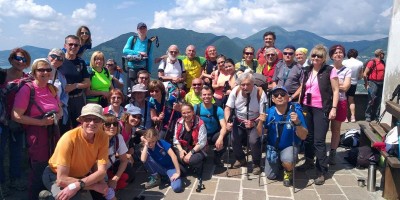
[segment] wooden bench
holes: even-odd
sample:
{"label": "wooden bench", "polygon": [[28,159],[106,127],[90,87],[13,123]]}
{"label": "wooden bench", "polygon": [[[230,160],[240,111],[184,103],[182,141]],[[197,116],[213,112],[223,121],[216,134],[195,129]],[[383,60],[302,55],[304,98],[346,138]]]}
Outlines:
{"label": "wooden bench", "polygon": [[[382,196],[386,199],[400,199],[400,161],[398,158],[390,156],[385,152],[381,150],[381,154],[385,159],[385,165],[383,177],[382,181],[383,191]],[[361,122],[359,123],[361,131],[360,146],[365,145],[370,145],[376,142],[382,142],[382,139],[386,134],[395,124],[391,126],[389,124],[372,122],[370,123]],[[386,104],[386,109],[388,113],[392,115],[393,119],[400,120],[400,105],[389,100]],[[391,120],[394,122],[396,120]]]}

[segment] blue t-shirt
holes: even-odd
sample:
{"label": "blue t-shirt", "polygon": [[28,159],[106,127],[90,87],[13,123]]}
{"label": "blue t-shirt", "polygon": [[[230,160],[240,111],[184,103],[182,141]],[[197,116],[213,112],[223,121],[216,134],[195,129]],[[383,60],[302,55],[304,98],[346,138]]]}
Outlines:
{"label": "blue t-shirt", "polygon": [[149,147],[148,152],[148,153],[153,159],[156,162],[162,166],[167,169],[174,169],[175,167],[170,156],[168,155],[168,151],[171,147],[171,144],[170,144],[164,140],[161,139],[157,141],[153,150],[152,151]]}
{"label": "blue t-shirt", "polygon": [[[275,144],[277,137],[277,127],[279,130],[279,126],[282,126],[282,132],[278,146],[278,149],[281,150],[285,149],[287,147],[292,146],[293,137],[293,133],[295,137],[295,144],[300,144],[300,138],[295,134],[294,129],[295,131],[295,126],[288,126],[288,124],[284,124],[274,123],[277,122],[281,122],[285,121],[288,122],[290,118],[290,116],[288,112],[284,119],[284,115],[280,115],[276,112],[276,108],[277,107],[273,106],[272,107],[268,109],[267,114],[268,112],[268,117],[265,123],[264,122],[264,127],[268,128],[267,141],[268,145],[275,146]],[[301,123],[301,126],[307,128],[304,116],[301,110],[302,109],[295,109],[296,112]],[[289,103],[289,108],[291,104],[292,103]],[[274,121],[271,123],[269,122]]]}
{"label": "blue t-shirt", "polygon": [[130,55],[139,55],[141,51],[142,52],[146,52],[148,56],[147,60],[144,60],[132,62],[128,62],[128,67],[133,69],[142,68],[146,69],[147,71],[151,72],[152,67],[153,63],[152,53],[153,49],[151,44],[149,52],[147,52],[148,38],[146,36],[143,41],[138,37],[133,47],[132,48],[132,44],[134,37],[135,36],[130,36],[132,37],[129,37],[125,45],[123,50],[123,54]]}
{"label": "blue t-shirt", "polygon": [[[167,102],[166,100],[166,106],[164,110],[164,116],[163,123],[164,125],[168,125],[169,120],[172,113],[172,109],[173,101],[171,97]],[[159,102],[155,99],[152,97],[151,96],[148,102],[148,108],[152,108],[156,110],[157,116],[161,111],[162,113],[164,105],[163,103],[165,102]],[[180,112],[175,111],[174,113],[173,120],[177,119],[181,116]]]}
{"label": "blue t-shirt", "polygon": [[[201,103],[200,106],[200,117],[203,121],[206,127],[207,131],[207,136],[211,136],[215,133],[219,131],[220,131],[219,121],[216,121],[214,114],[213,106],[207,109],[204,105],[205,104]],[[218,120],[224,119],[224,113],[221,107],[217,106],[216,105],[217,110],[217,114]],[[195,105],[194,107],[194,111],[197,112],[197,106],[199,106],[199,105]]]}

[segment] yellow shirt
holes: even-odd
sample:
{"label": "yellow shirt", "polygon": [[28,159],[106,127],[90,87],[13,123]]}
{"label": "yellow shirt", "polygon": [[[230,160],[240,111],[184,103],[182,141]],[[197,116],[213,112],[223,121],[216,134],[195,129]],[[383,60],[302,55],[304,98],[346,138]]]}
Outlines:
{"label": "yellow shirt", "polygon": [[[190,89],[189,93],[186,94],[184,100],[188,103],[189,103],[193,106],[197,105],[198,104],[202,103],[202,100],[200,96],[196,95],[193,89]],[[212,100],[212,103],[215,103],[214,97]]]}
{"label": "yellow shirt", "polygon": [[95,138],[93,144],[87,142],[83,135],[83,130],[81,126],[79,126],[67,132],[61,137],[56,146],[56,148],[53,154],[49,160],[49,166],[53,172],[57,173],[57,165],[68,167],[69,168],[69,172],[68,176],[72,177],[79,178],[86,176],[90,171],[93,166],[97,163],[106,165],[108,161],[108,155],[109,139],[103,130],[100,131],[95,134]]}
{"label": "yellow shirt", "polygon": [[186,71],[186,85],[187,89],[190,89],[192,82],[193,79],[198,78],[200,77],[202,72],[201,69],[201,68],[205,61],[205,58],[201,57],[196,57],[192,60],[191,60],[186,56],[178,56],[178,58],[182,60],[184,66]]}

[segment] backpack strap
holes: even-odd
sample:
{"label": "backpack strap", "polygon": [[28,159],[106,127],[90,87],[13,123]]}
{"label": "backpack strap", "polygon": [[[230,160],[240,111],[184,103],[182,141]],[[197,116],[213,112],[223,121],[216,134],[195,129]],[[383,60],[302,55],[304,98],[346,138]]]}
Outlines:
{"label": "backpack strap", "polygon": [[32,106],[35,105],[41,114],[44,115],[45,113],[41,107],[39,106],[35,100],[35,90],[32,82],[27,82],[24,84],[28,86],[30,90],[30,94],[29,101],[27,108],[25,112],[28,115],[32,114],[31,113]]}
{"label": "backpack strap", "polygon": [[132,51],[134,48],[134,46],[137,40],[138,36],[136,35],[134,35],[131,43],[131,47]]}
{"label": "backpack strap", "polygon": [[200,116],[200,109],[201,103],[196,105],[195,104],[196,108],[195,114],[198,116]]}
{"label": "backpack strap", "polygon": [[219,131],[221,127],[220,125],[219,120],[217,113],[218,109],[218,106],[214,104],[212,104],[213,106],[213,117],[215,118],[218,128]]}
{"label": "backpack strap", "polygon": [[256,73],[257,66],[258,62],[257,64],[256,60],[253,59],[252,61],[253,67],[252,65],[253,69],[253,72]]}

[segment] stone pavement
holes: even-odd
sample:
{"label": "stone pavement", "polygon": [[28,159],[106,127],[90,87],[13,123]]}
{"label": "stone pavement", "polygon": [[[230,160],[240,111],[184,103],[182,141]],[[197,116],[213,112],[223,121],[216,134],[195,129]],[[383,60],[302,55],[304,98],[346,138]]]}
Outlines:
{"label": "stone pavement", "polygon": [[[255,176],[250,173],[250,181],[246,176],[246,168],[236,169],[229,169],[227,178],[226,168],[216,168],[212,163],[212,153],[205,164],[204,179],[203,183],[206,188],[199,193],[196,192],[198,182],[196,178],[190,175],[184,178],[185,190],[181,193],[174,193],[168,184],[148,190],[144,190],[144,184],[147,180],[147,173],[140,167],[137,172],[137,176],[134,182],[124,189],[117,192],[118,199],[125,200],[131,200],[137,196],[144,196],[146,200],[173,199],[177,199],[182,200],[186,199],[195,200],[234,200],[238,199],[249,200],[261,199],[278,200],[296,199],[312,200],[317,199],[328,200],[332,199],[337,200],[355,200],[382,199],[382,190],[380,186],[381,172],[377,171],[376,192],[368,192],[366,187],[359,187],[357,182],[358,178],[367,178],[367,169],[361,170],[354,168],[342,158],[347,155],[344,148],[339,148],[337,155],[337,164],[330,167],[329,178],[324,185],[320,186],[313,184],[313,178],[315,178],[315,170],[310,170],[303,173],[296,171],[295,176],[295,194],[290,186],[290,188],[283,186],[282,180],[272,181],[266,179],[263,172],[259,183],[258,176]],[[22,200],[27,199],[27,192],[16,192],[11,196],[6,197],[5,200]],[[351,128],[358,128],[357,123],[343,123],[342,128],[342,133]],[[328,131],[327,141],[327,147],[329,147],[331,135]],[[298,165],[303,164],[302,155],[299,155],[300,161]],[[230,161],[235,162],[231,152]],[[228,159],[225,153],[224,162]]]}
{"label": "stone pavement", "polygon": [[[211,200],[234,200],[238,199],[249,200],[259,199],[280,200],[288,199],[309,200],[319,199],[324,200],[355,200],[382,199],[382,191],[380,187],[381,173],[377,170],[376,192],[368,192],[366,187],[359,187],[357,182],[358,178],[367,178],[367,169],[361,170],[354,168],[342,158],[347,155],[344,148],[339,148],[337,154],[337,164],[330,167],[329,174],[329,178],[321,187],[312,183],[315,176],[315,170],[309,170],[305,172],[295,172],[295,192],[290,188],[283,186],[282,180],[272,181],[266,179],[263,172],[259,183],[258,176],[250,174],[250,181],[246,175],[246,168],[236,169],[229,169],[227,178],[226,168],[216,168],[212,163],[212,153],[205,164],[204,179],[203,183],[206,188],[199,193],[196,192],[198,181],[194,176],[188,176],[184,178],[185,190],[183,193],[174,193],[168,185],[164,185],[148,190],[144,190],[144,184],[147,180],[147,175],[140,167],[138,170],[138,175],[134,183],[125,189],[118,192],[116,196],[123,200],[132,199],[136,196],[144,196],[146,200],[170,199]],[[342,128],[342,133],[351,128],[358,128],[357,123],[343,123]],[[331,134],[329,130],[327,138],[327,146],[329,149]],[[297,165],[301,165],[303,161],[301,160]],[[226,152],[223,160],[227,159]],[[234,162],[233,157],[230,162]]]}

